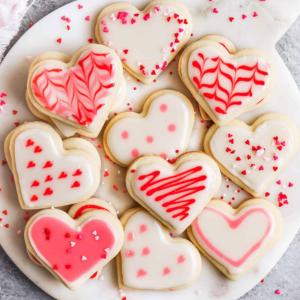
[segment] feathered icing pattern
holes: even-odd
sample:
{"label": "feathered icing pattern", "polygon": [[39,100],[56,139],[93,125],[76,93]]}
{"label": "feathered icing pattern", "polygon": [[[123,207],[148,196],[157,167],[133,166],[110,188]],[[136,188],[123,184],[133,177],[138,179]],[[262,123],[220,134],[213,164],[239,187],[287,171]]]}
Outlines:
{"label": "feathered icing pattern", "polygon": [[85,51],[75,66],[69,69],[54,68],[48,65],[40,67],[35,73],[31,84],[34,95],[38,102],[48,110],[54,113],[76,122],[81,125],[89,126],[94,120],[97,115],[99,109],[105,105],[110,95],[115,84],[116,68],[114,60],[108,53],[98,53],[92,50]]}
{"label": "feathered icing pattern", "polygon": [[[191,65],[199,71],[199,76],[194,76],[192,80],[196,85],[199,91],[205,89],[203,96],[208,100],[214,100],[220,103],[215,108],[215,112],[221,114],[227,114],[227,110],[232,106],[237,106],[241,105],[244,97],[252,97],[253,93],[252,91],[254,86],[264,86],[269,73],[260,69],[258,60],[255,64],[249,65],[241,65],[235,66],[234,64],[226,62],[219,56],[212,58],[207,58],[206,59],[202,52],[198,53],[199,60],[194,60]],[[213,81],[208,83],[207,76],[215,76]],[[229,82],[228,88],[220,82],[223,81]],[[213,67],[207,67],[207,64],[213,64]],[[265,79],[266,80],[258,79],[258,76]],[[240,73],[244,73],[243,77]],[[247,76],[244,76],[246,72]]]}
{"label": "feathered icing pattern", "polygon": [[146,195],[149,196],[156,194],[155,201],[161,201],[174,196],[174,198],[166,201],[162,203],[162,207],[166,208],[166,213],[171,213],[175,212],[172,216],[172,218],[176,218],[180,217],[180,221],[184,219],[189,216],[190,206],[197,201],[190,195],[192,195],[206,188],[203,182],[207,179],[207,175],[200,175],[201,170],[204,169],[200,166],[198,166],[188,170],[172,176],[159,179],[160,171],[158,170],[148,174],[139,176],[137,180],[143,180],[149,177],[148,181],[141,186],[141,191],[146,191]]}

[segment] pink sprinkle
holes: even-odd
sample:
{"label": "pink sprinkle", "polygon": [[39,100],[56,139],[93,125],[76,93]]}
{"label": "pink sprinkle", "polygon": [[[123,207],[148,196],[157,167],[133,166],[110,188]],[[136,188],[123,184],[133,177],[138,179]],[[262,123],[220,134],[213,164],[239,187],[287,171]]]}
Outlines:
{"label": "pink sprinkle", "polygon": [[104,254],[100,256],[105,259],[108,257],[106,256],[108,255]]}
{"label": "pink sprinkle", "polygon": [[281,293],[281,292],[278,288],[275,292],[275,294],[276,294],[280,295]]}
{"label": "pink sprinkle", "polygon": [[76,237],[80,240],[84,239],[83,238],[81,234],[80,234]]}
{"label": "pink sprinkle", "polygon": [[233,136],[232,134],[228,134],[228,136],[229,138]]}
{"label": "pink sprinkle", "polygon": [[83,7],[83,6],[79,4],[78,7],[78,9],[82,9]]}
{"label": "pink sprinkle", "polygon": [[128,60],[124,58],[120,59],[123,61],[121,62],[126,62]]}
{"label": "pink sprinkle", "polygon": [[281,142],[281,145],[284,146],[285,146],[285,141]]}
{"label": "pink sprinkle", "polygon": [[106,25],[106,23],[103,19],[101,22],[102,25]]}
{"label": "pink sprinkle", "polygon": [[262,164],[259,168],[259,170],[264,170],[264,168]]}
{"label": "pink sprinkle", "polygon": [[281,180],[278,180],[276,183],[279,185],[281,185]]}
{"label": "pink sprinkle", "polygon": [[2,92],[0,97],[3,98],[1,97],[6,97],[8,95]]}
{"label": "pink sprinkle", "polygon": [[247,18],[247,15],[244,15],[243,13],[242,18],[243,20]]}
{"label": "pink sprinkle", "polygon": [[202,125],[205,121],[203,120],[201,120]]}
{"label": "pink sprinkle", "polygon": [[67,18],[66,19],[66,20],[69,24],[71,21],[71,19]]}
{"label": "pink sprinkle", "polygon": [[106,27],[104,27],[103,32],[108,33],[108,28]]}
{"label": "pink sprinkle", "polygon": [[145,14],[145,15],[143,19],[146,21],[150,18],[150,14],[149,13]]}
{"label": "pink sprinkle", "polygon": [[290,182],[288,185],[288,187],[293,187],[293,184]]}
{"label": "pink sprinkle", "polygon": [[90,16],[88,16],[84,19],[87,21],[91,20],[90,19]]}
{"label": "pink sprinkle", "polygon": [[69,255],[72,251],[72,250],[68,248],[66,251]]}
{"label": "pink sprinkle", "polygon": [[274,155],[273,158],[275,162],[278,158],[278,156]]}
{"label": "pink sprinkle", "polygon": [[131,19],[131,24],[137,23],[136,22],[136,20],[135,19]]}
{"label": "pink sprinkle", "polygon": [[253,14],[253,17],[257,17],[258,15],[255,11]]}
{"label": "pink sprinkle", "polygon": [[174,44],[172,41],[170,44],[170,46],[171,48]]}
{"label": "pink sprinkle", "polygon": [[282,203],[286,204],[289,204],[288,200],[286,200]]}
{"label": "pink sprinkle", "polygon": [[213,10],[213,13],[218,13],[218,11],[215,7]]}
{"label": "pink sprinkle", "polygon": [[179,32],[183,32],[184,30],[185,29],[179,28]]}
{"label": "pink sprinkle", "polygon": [[3,100],[1,100],[0,105],[1,106],[6,104],[7,103]]}
{"label": "pink sprinkle", "polygon": [[67,19],[65,18],[67,17],[63,16],[62,15],[61,20],[65,20],[64,21]]}

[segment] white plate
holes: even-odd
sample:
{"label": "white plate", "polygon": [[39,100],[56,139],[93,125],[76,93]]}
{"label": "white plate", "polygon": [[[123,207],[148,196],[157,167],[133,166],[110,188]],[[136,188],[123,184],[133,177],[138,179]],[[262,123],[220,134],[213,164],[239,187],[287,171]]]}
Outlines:
{"label": "white plate", "polygon": [[[268,52],[274,59],[278,72],[277,84],[266,106],[255,111],[243,115],[241,119],[250,123],[261,114],[269,112],[280,112],[289,115],[300,126],[300,111],[299,92],[290,74],[275,49],[274,45],[292,23],[300,11],[300,3],[296,0],[283,1],[277,0],[255,3],[249,0],[221,1],[213,3],[206,0],[185,0],[184,3],[192,14],[194,26],[191,42],[207,34],[217,33],[225,36],[232,40],[238,49],[246,47],[256,47]],[[53,51],[62,51],[70,56],[79,47],[88,43],[88,39],[94,38],[94,28],[96,19],[101,9],[113,1],[107,0],[88,0],[68,4],[47,16],[28,30],[7,55],[0,68],[0,93],[7,93],[5,108],[6,113],[0,113],[0,146],[7,135],[15,127],[14,123],[35,120],[28,110],[24,98],[28,68],[35,57],[44,52]],[[159,300],[194,299],[236,299],[246,293],[263,278],[280,258],[300,227],[300,203],[299,199],[300,187],[296,181],[300,176],[300,159],[298,154],[278,176],[284,184],[290,181],[294,182],[294,187],[286,190],[274,183],[267,189],[271,194],[268,199],[277,204],[276,196],[281,191],[287,194],[290,204],[280,208],[284,219],[284,234],[281,240],[250,272],[237,282],[229,281],[203,257],[203,271],[198,280],[190,287],[182,291],[170,292],[152,292],[136,291],[126,292],[127,299]],[[18,230],[24,230],[26,213],[19,206],[15,189],[8,166],[0,166],[0,212],[7,209],[8,215],[0,213],[3,225],[9,224],[9,228],[0,227],[0,243],[6,252],[24,274],[50,295],[57,299],[73,300],[78,299],[119,299],[114,261],[103,269],[104,281],[90,280],[75,292],[70,292],[47,271],[31,262],[25,250],[23,234],[17,235]],[[179,79],[177,73],[177,62],[173,62],[155,83],[146,86],[133,79],[127,81],[127,97],[115,112],[128,111],[130,106],[135,111],[140,111],[144,102],[150,94],[160,89],[171,88],[181,91],[191,99],[190,95]],[[96,195],[112,203],[121,214],[136,203],[125,193],[124,174],[125,169],[117,166],[104,157],[104,153],[101,147],[100,152],[103,164],[101,185]],[[201,142],[206,130],[207,123],[202,124],[198,112],[189,150],[198,150],[202,148]],[[238,188],[231,183],[224,181],[217,197],[226,193],[225,200],[230,201],[231,197],[235,196],[234,206],[248,197],[246,193],[233,193]],[[129,1],[141,9],[149,2],[144,0]],[[71,19],[70,30],[66,29],[67,23],[60,19],[64,15]],[[0,162],[5,159],[2,146],[0,150]],[[218,15],[211,12],[215,6],[219,10]],[[105,169],[109,172],[109,177],[102,177]],[[97,140],[92,144],[101,146],[101,141]],[[76,6],[80,3],[85,7],[80,10]],[[229,22],[228,17],[235,17],[234,22]],[[31,61],[26,60],[25,56],[33,56]],[[255,18],[252,17],[254,10],[259,15]],[[56,42],[57,38],[62,38],[61,45]],[[241,14],[247,15],[247,19],[242,20]],[[15,115],[11,114],[13,109],[19,112]],[[90,21],[84,19],[89,15]],[[196,292],[202,290],[201,296]],[[117,192],[113,185],[117,187]],[[229,184],[230,188],[225,187]]]}

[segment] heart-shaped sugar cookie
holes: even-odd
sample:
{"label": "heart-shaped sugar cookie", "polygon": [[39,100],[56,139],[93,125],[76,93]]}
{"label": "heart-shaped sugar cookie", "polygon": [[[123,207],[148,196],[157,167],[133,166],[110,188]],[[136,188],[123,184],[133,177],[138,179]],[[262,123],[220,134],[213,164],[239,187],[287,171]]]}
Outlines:
{"label": "heart-shaped sugar cookie", "polygon": [[204,148],[206,153],[215,159],[220,168],[221,172],[247,191],[252,195],[257,196],[261,195],[267,187],[287,163],[297,150],[299,143],[299,133],[295,124],[287,117],[283,115],[275,113],[270,113],[260,117],[250,126],[239,120],[232,121],[225,126],[221,127],[214,125],[208,131],[204,141]]}
{"label": "heart-shaped sugar cookie", "polygon": [[225,44],[219,41],[221,37],[217,36],[216,38],[204,38],[189,45],[182,54],[179,63],[179,73],[184,83],[191,92],[202,108],[205,112],[218,126],[222,126],[234,119],[244,112],[251,110],[260,106],[256,104],[269,95],[275,82],[275,71],[271,59],[264,53],[256,49],[246,49],[230,54],[233,50],[232,46],[229,51]]}
{"label": "heart-shaped sugar cookie", "polygon": [[194,111],[191,102],[182,94],[178,92],[170,90],[161,90],[151,95],[146,102],[141,114],[129,112],[122,113],[113,118],[106,127],[104,134],[104,144],[106,151],[111,159],[122,166],[128,166],[133,160],[142,155],[147,154],[154,154],[159,155],[167,159],[172,160],[186,150],[194,122]]}
{"label": "heart-shaped sugar cookie", "polygon": [[180,238],[171,238],[168,229],[159,222],[141,207],[127,211],[120,220],[124,228],[124,243],[121,251],[117,258],[117,264],[119,287],[123,289],[156,290],[173,290],[185,288],[194,282],[200,274],[201,268],[201,258],[195,246],[187,240]]}
{"label": "heart-shaped sugar cookie", "polygon": [[28,98],[34,110],[55,120],[61,121],[75,128],[78,133],[91,137],[96,137],[99,133],[108,114],[114,105],[122,82],[122,66],[119,58],[115,52],[101,45],[90,45],[81,48],[75,53],[71,59],[67,56],[61,53],[46,53],[38,57],[33,63],[30,69],[27,87],[27,92]]}
{"label": "heart-shaped sugar cookie", "polygon": [[79,138],[72,138],[62,141],[60,137],[51,126],[40,122],[31,122],[20,126],[10,133],[5,142],[5,154],[10,167],[13,173],[20,204],[23,209],[36,209],[54,206],[61,206],[82,201],[93,195],[98,187],[100,179],[100,158],[96,149],[88,142]]}
{"label": "heart-shaped sugar cookie", "polygon": [[49,271],[67,287],[71,290],[75,290],[96,272],[101,270],[112,258],[114,258],[121,248],[123,243],[123,230],[119,220],[110,212],[103,210],[94,210],[86,212],[75,221],[66,213],[60,210],[43,210],[30,218],[25,230],[25,241],[28,249],[39,261]]}
{"label": "heart-shaped sugar cookie", "polygon": [[248,200],[244,202],[235,210],[225,202],[220,200],[212,200],[203,210],[188,229],[188,235],[192,241],[207,258],[229,278],[232,280],[237,280],[242,276],[279,240],[282,230],[282,218],[278,209],[271,202],[259,198]]}
{"label": "heart-shaped sugar cookie", "polygon": [[131,196],[135,200],[164,224],[172,230],[178,233],[182,233],[192,222],[210,200],[219,188],[221,179],[220,171],[216,163],[208,156],[200,152],[188,152],[179,157],[174,164],[170,164],[161,157],[150,155],[146,155],[134,161],[128,169],[126,177],[126,183],[127,189]]}
{"label": "heart-shaped sugar cookie", "polygon": [[187,42],[190,37],[192,29],[192,20],[189,12],[183,5],[175,1],[169,0],[158,0],[150,3],[143,11],[139,11],[136,7],[128,3],[119,3],[113,4],[105,8],[99,15],[96,27],[96,36],[99,43],[107,46],[117,51],[123,63],[124,68],[139,80],[147,84],[152,82],[167,66]]}

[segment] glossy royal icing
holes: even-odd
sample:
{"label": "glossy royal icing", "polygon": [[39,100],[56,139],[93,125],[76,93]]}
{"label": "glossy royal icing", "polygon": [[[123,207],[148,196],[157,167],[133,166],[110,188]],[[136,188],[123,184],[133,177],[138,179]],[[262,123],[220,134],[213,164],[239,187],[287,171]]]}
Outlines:
{"label": "glossy royal icing", "polygon": [[92,125],[95,119],[100,114],[102,106],[106,105],[114,87],[117,71],[117,65],[113,57],[108,53],[95,49],[91,49],[83,52],[74,66],[70,68],[66,69],[50,64],[40,66],[34,73],[31,80],[31,88],[34,96],[38,103],[49,111],[74,122],[80,125],[88,127]]}
{"label": "glossy royal icing", "polygon": [[241,273],[249,264],[266,246],[271,239],[275,228],[275,223],[273,215],[265,206],[259,205],[252,205],[246,207],[239,211],[237,215],[233,216],[213,206],[206,206],[192,224],[192,230],[195,237],[202,248],[213,258],[227,269],[229,273],[233,275]]}
{"label": "glossy royal icing", "polygon": [[87,220],[80,226],[74,228],[60,218],[54,216],[50,216],[46,214],[38,217],[31,225],[29,229],[29,238],[31,245],[40,259],[44,262],[70,287],[75,287],[79,280],[102,260],[106,257],[107,253],[104,249],[113,249],[116,242],[116,233],[114,228],[106,221],[100,217],[92,217]]}
{"label": "glossy royal icing", "polygon": [[135,172],[132,181],[132,185],[134,193],[139,198],[156,213],[175,228],[179,230],[188,227],[198,214],[200,209],[206,205],[210,199],[210,195],[214,188],[216,183],[216,176],[209,164],[198,160],[191,160],[182,164],[175,172],[166,168],[159,164],[151,164],[138,167]]}
{"label": "glossy royal icing", "polygon": [[197,48],[191,54],[188,63],[188,73],[191,81],[219,120],[223,120],[227,115],[231,114],[245,106],[251,103],[252,99],[258,97],[265,89],[268,85],[271,76],[271,72],[269,64],[263,58],[255,56],[243,56],[235,59],[231,59],[219,52],[216,48],[209,46]]}
{"label": "glossy royal icing", "polygon": [[136,9],[123,9],[110,12],[102,17],[100,21],[98,30],[103,44],[117,51],[123,63],[127,65],[131,70],[137,74],[147,78],[155,78],[157,73],[164,70],[169,62],[171,57],[184,45],[186,41],[182,41],[185,36],[190,34],[188,27],[188,21],[185,15],[175,7],[168,5],[153,5],[146,13],[141,12]]}
{"label": "glossy royal icing", "polygon": [[190,134],[191,110],[193,106],[189,105],[179,97],[173,94],[167,93],[153,100],[150,105],[147,115],[143,118],[135,117],[127,117],[121,118],[112,125],[108,132],[106,141],[109,149],[116,160],[125,165],[129,165],[133,160],[142,155],[147,154],[154,154],[162,156],[164,158],[173,159],[184,152],[187,145],[187,140]]}
{"label": "glossy royal icing", "polygon": [[94,184],[93,170],[91,164],[84,157],[68,155],[70,156],[61,155],[58,151],[51,135],[44,130],[36,129],[29,129],[19,134],[15,141],[15,159],[17,172],[22,195],[25,205],[29,207],[42,206],[54,206],[69,202],[80,197],[90,190]]}
{"label": "glossy royal icing", "polygon": [[125,236],[123,247],[121,251],[122,261],[122,272],[124,285],[131,288],[140,289],[149,289],[154,290],[167,289],[188,284],[196,278],[199,271],[198,269],[200,256],[196,248],[190,243],[171,242],[167,240],[161,224],[150,214],[144,211],[138,211],[128,220],[124,228]]}
{"label": "glossy royal icing", "polygon": [[254,132],[237,127],[229,126],[221,127],[217,129],[210,141],[210,149],[215,159],[236,177],[240,179],[246,185],[256,192],[260,192],[268,183],[274,174],[285,162],[289,157],[293,151],[294,147],[294,138],[292,132],[286,123],[274,120],[269,120],[258,126]]}

